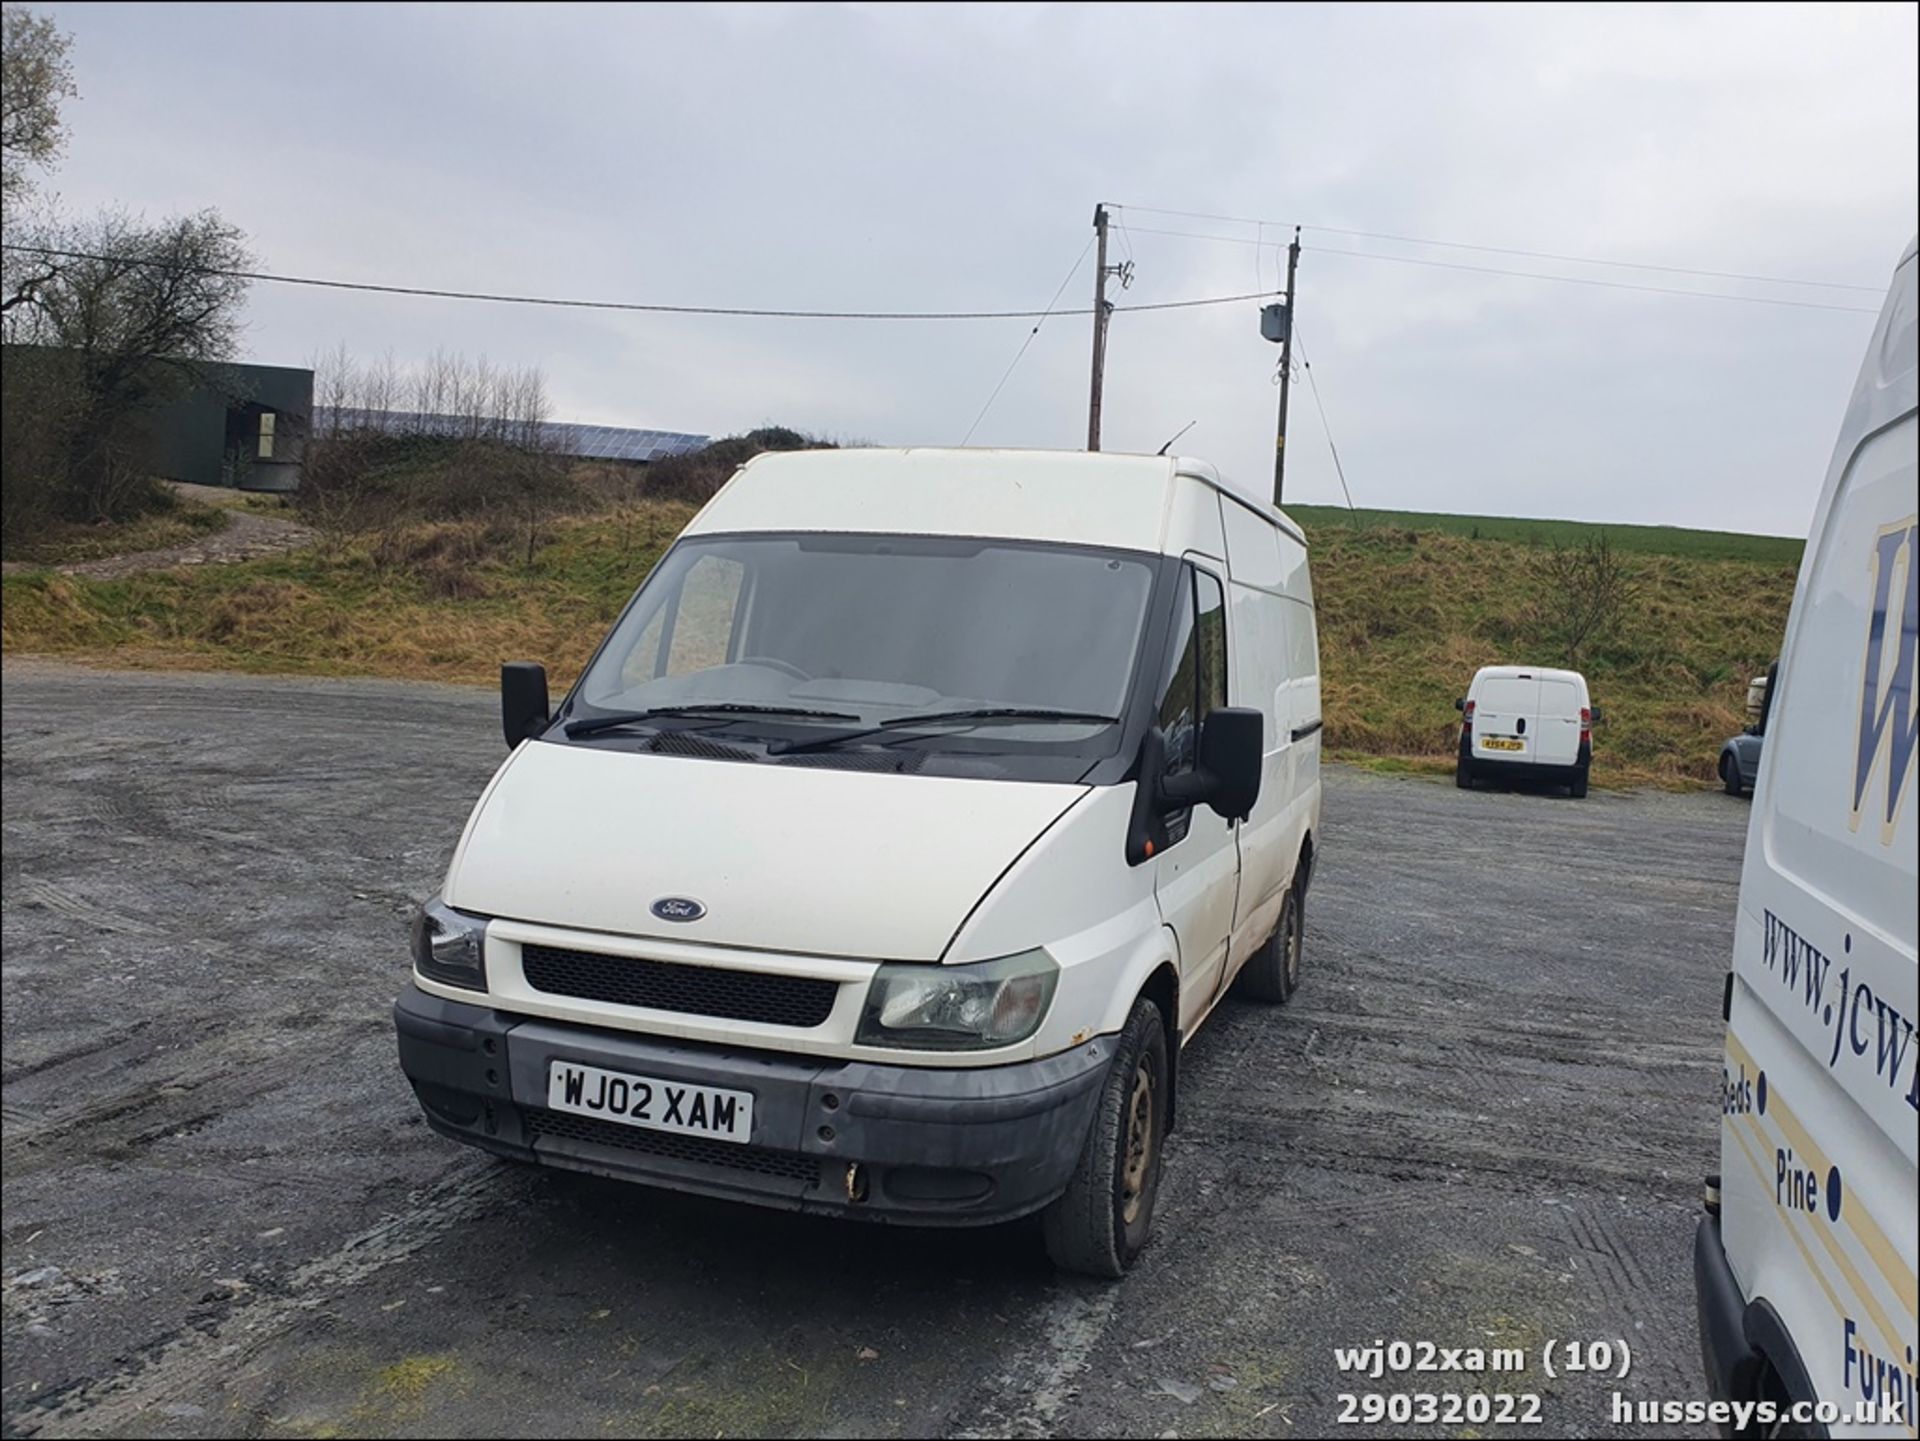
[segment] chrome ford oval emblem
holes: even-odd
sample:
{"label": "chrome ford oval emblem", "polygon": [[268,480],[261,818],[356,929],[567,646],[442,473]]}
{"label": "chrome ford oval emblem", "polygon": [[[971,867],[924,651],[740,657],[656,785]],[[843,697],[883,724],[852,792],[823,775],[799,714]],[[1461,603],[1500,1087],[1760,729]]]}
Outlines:
{"label": "chrome ford oval emblem", "polygon": [[700,901],[683,897],[664,897],[653,902],[650,908],[652,914],[661,920],[678,923],[686,923],[700,920],[706,913],[707,908]]}

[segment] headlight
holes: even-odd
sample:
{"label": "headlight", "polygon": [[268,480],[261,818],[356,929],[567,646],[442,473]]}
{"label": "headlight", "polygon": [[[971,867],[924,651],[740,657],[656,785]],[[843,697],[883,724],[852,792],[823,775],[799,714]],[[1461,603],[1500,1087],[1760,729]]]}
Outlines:
{"label": "headlight", "polygon": [[414,968],[424,977],[442,984],[485,992],[487,988],[484,955],[487,919],[456,911],[435,897],[416,909],[411,926],[411,949]]}
{"label": "headlight", "polygon": [[987,1050],[1013,1044],[1033,1035],[1043,1020],[1056,988],[1059,967],[1044,950],[1035,950],[982,963],[954,965],[885,963],[872,980],[855,1040],[862,1044],[919,1050]]}

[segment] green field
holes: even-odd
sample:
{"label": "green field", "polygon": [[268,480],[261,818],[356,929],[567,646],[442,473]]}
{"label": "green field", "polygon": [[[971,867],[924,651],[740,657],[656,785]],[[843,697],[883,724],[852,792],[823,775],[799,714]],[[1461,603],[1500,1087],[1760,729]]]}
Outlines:
{"label": "green field", "polygon": [[1578,545],[1603,532],[1616,551],[1715,560],[1741,560],[1798,565],[1804,546],[1803,539],[1687,529],[1679,527],[1628,525],[1368,509],[1349,510],[1340,506],[1288,505],[1285,511],[1309,530],[1389,528],[1460,535],[1472,539],[1502,540],[1539,545]]}

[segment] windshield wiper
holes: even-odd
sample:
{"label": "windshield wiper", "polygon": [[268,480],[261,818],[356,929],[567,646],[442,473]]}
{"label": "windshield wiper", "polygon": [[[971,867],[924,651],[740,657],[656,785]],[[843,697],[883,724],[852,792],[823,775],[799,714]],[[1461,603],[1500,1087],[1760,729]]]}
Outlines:
{"label": "windshield wiper", "polygon": [[1011,707],[986,707],[892,717],[875,725],[816,738],[776,743],[768,748],[770,754],[791,754],[823,749],[883,734],[906,727],[953,723],[977,724],[995,720],[1112,725],[1120,723],[1118,717],[1096,713],[1047,708]]}
{"label": "windshield wiper", "polygon": [[832,710],[733,702],[675,705],[575,719],[565,723],[565,732],[571,738],[656,719],[684,716],[747,714],[834,720],[859,720],[856,714]]}

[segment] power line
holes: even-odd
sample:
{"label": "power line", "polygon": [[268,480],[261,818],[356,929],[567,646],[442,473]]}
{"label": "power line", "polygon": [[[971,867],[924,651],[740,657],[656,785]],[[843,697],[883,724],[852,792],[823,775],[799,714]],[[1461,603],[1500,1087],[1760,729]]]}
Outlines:
{"label": "power line", "polygon": [[1293,331],[1294,342],[1300,346],[1303,368],[1313,395],[1337,474],[1350,511],[1356,510],[1332,433],[1310,361],[1305,355],[1303,339],[1296,325]]}
{"label": "power line", "polygon": [[[1092,307],[1065,310],[937,311],[837,311],[659,304],[535,296],[361,282],[192,265],[151,258],[104,255],[45,247],[5,244],[3,250],[49,258],[150,267],[241,280],[370,293],[520,305],[609,311],[756,318],[885,321],[955,321],[1033,319],[1043,320],[1052,315],[1092,315]],[[1245,293],[1110,307],[1113,311],[1135,313],[1178,310],[1269,299],[1266,293]]]}
{"label": "power line", "polygon": [[[1559,275],[1497,267],[1479,266],[1423,258],[1354,251],[1315,246],[1312,253],[1453,270],[1465,272],[1684,297],[1872,315],[1878,315],[1878,309],[1770,296],[1739,295],[1600,279],[1592,277]],[[1134,232],[1239,245],[1265,245],[1253,238],[1215,235],[1133,226]]]}
{"label": "power line", "polygon": [[[1015,370],[1045,322],[1048,315],[1044,314],[1034,324],[960,444],[966,446]],[[1051,314],[1053,309],[1083,264],[1094,243],[1091,236],[1049,303],[1047,314]]]}
{"label": "power line", "polygon": [[[1858,291],[1876,295],[1884,294],[1885,287],[1819,280],[1771,276],[1651,263],[1646,263],[1423,238],[1307,224],[1301,228],[1325,234],[1454,249],[1461,249],[1511,256],[1626,269],[1765,283]],[[1136,209],[1147,213],[1265,227],[1278,225],[1275,221],[1139,206],[1115,206],[1120,209]]]}
{"label": "power line", "polygon": [[1384,261],[1475,273],[1693,298],[1870,315],[1878,315],[1878,308],[1850,306],[1766,296],[1748,296],[1602,280],[1590,277],[1558,276],[1522,271],[1400,256],[1391,256],[1316,247],[1314,254]]}

